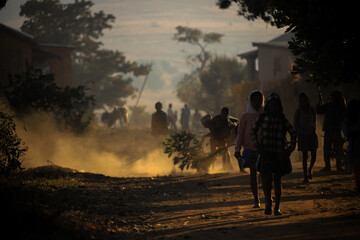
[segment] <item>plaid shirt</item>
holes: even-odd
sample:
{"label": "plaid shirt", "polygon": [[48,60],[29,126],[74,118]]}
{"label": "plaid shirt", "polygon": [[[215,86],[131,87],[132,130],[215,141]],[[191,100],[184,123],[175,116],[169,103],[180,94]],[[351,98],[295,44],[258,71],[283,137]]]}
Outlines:
{"label": "plaid shirt", "polygon": [[[281,152],[288,148],[289,150],[294,151],[296,144],[296,135],[295,131],[292,126],[286,118],[282,115],[271,115],[264,113],[259,116],[254,125],[251,134],[252,139],[257,149],[267,152]],[[286,136],[286,132],[289,132],[291,139],[290,146],[288,147]]]}

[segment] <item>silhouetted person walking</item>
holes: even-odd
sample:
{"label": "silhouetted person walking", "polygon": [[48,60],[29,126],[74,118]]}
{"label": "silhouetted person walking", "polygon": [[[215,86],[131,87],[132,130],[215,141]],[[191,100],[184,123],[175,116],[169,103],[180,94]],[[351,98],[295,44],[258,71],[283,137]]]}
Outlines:
{"label": "silhouetted person walking", "polygon": [[162,104],[159,102],[158,101],[155,105],[156,112],[152,114],[151,125],[152,135],[155,136],[165,135],[168,134],[168,124],[167,117],[166,113],[162,111]]}
{"label": "silhouetted person walking", "polygon": [[[258,117],[262,114],[263,110],[263,105],[264,97],[261,91],[256,90],[256,91],[251,92],[248,98],[248,103],[247,107],[246,112],[241,115],[239,124],[237,130],[238,130],[237,135],[235,147],[235,157],[243,161],[239,163],[239,167],[250,168],[250,183],[255,202],[254,204],[254,208],[260,208],[260,203],[258,195],[258,184],[256,167],[256,163],[258,156],[258,152],[251,138],[251,132],[255,122]],[[240,152],[242,147],[244,148],[241,156]]]}
{"label": "silhouetted person walking", "polygon": [[346,118],[343,125],[343,131],[349,144],[347,150],[347,156],[350,166],[352,169],[357,189],[360,193],[360,100],[351,100],[348,105],[346,112]]}
{"label": "silhouetted person walking", "polygon": [[[296,143],[296,134],[292,126],[285,117],[280,98],[277,94],[273,93],[267,97],[265,104],[264,111],[255,122],[251,135],[256,148],[260,154],[257,164],[257,169],[261,174],[262,182],[265,198],[265,206],[266,204],[265,214],[269,215],[272,214],[272,200],[271,196],[273,179],[274,180],[275,192],[275,200],[274,215],[282,215],[279,207],[281,198],[281,178],[284,174],[284,159],[289,158],[291,152],[295,149]],[[290,135],[291,139],[290,145],[287,147],[286,135],[287,131]]]}
{"label": "silhouetted person walking", "polygon": [[201,124],[200,120],[201,120],[202,117],[198,110],[199,109],[195,109],[195,112],[192,117],[192,129],[194,130],[198,130],[196,131],[200,130]]}
{"label": "silhouetted person walking", "polygon": [[181,127],[183,130],[187,130],[187,131],[189,130],[190,116],[190,110],[186,103],[184,106],[185,107],[181,109],[181,114],[180,119]]}
{"label": "silhouetted person walking", "polygon": [[341,93],[338,91],[334,91],[330,97],[331,101],[329,103],[317,105],[316,109],[318,114],[324,114],[323,131],[325,132],[323,149],[324,151],[324,158],[325,166],[321,171],[330,171],[331,169],[330,158],[331,154],[331,150],[333,150],[333,153],[336,160],[336,165],[337,171],[343,171],[342,167],[343,161],[343,149],[342,151],[343,144],[343,140],[341,134],[341,128],[343,121],[345,117],[345,107],[344,100]]}
{"label": "silhouetted person walking", "polygon": [[[229,108],[225,107],[221,109],[221,113],[210,120],[208,125],[210,132],[210,148],[212,153],[219,149],[223,148],[225,149],[219,153],[222,155],[223,165],[223,169],[227,171],[233,170],[233,167],[230,161],[230,154],[228,148],[228,142],[231,135],[231,131],[235,128],[234,124],[229,120]],[[216,158],[214,155],[214,162]]]}
{"label": "silhouetted person walking", "polygon": [[[314,108],[310,105],[310,101],[308,97],[304,92],[299,95],[299,108],[295,111],[294,118],[294,127],[296,131],[298,139],[298,151],[302,151],[303,163],[304,183],[308,183],[310,178],[312,180],[312,170],[316,160],[316,153],[318,146],[318,140],[316,132],[316,113]],[[311,159],[309,168],[307,171],[307,164],[308,154],[309,150],[311,153]]]}
{"label": "silhouetted person walking", "polygon": [[170,125],[170,129],[176,129],[176,124],[175,124],[176,122],[175,117],[175,113],[174,113],[172,108],[172,104],[170,103],[167,111],[168,123]]}

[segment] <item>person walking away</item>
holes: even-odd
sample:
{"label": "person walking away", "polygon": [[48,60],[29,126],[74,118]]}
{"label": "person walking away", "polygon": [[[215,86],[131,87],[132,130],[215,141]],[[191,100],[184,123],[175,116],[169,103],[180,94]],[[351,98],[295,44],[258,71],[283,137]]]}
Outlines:
{"label": "person walking away", "polygon": [[189,128],[190,114],[190,110],[187,105],[186,103],[184,106],[185,107],[181,109],[181,113],[180,120],[181,127],[183,130],[187,130],[188,132]]}
{"label": "person walking away", "polygon": [[184,127],[182,128],[188,131],[190,130],[189,124],[190,122],[190,109],[186,103],[184,106],[183,122]]}
{"label": "person walking away", "polygon": [[168,124],[170,125],[170,129],[176,129],[175,124],[175,117],[174,113],[172,109],[172,105],[170,102],[169,105],[167,112]]}
{"label": "person walking away", "polygon": [[343,141],[341,133],[341,128],[343,121],[345,118],[345,107],[344,100],[341,93],[338,91],[334,91],[330,96],[330,102],[325,104],[321,104],[317,105],[316,110],[317,114],[324,114],[323,131],[325,132],[323,149],[324,153],[324,158],[325,166],[321,171],[330,171],[331,169],[330,158],[331,154],[331,150],[333,150],[336,161],[336,167],[338,172],[343,171],[342,167],[343,157]]}
{"label": "person walking away", "polygon": [[[316,159],[316,153],[318,146],[318,140],[316,132],[316,113],[314,108],[310,104],[309,97],[304,93],[299,94],[299,108],[295,111],[294,116],[294,127],[296,131],[298,139],[298,151],[302,151],[303,163],[304,183],[308,183],[310,178],[312,180],[312,170],[314,166]],[[309,150],[311,154],[311,157],[309,169],[307,169],[307,164],[308,154]]]}
{"label": "person walking away", "polygon": [[[215,153],[218,149],[225,148],[220,153],[222,157],[223,165],[223,169],[226,171],[232,171],[233,167],[230,161],[230,154],[228,148],[228,142],[231,135],[233,129],[235,129],[235,125],[229,120],[229,108],[225,107],[221,109],[221,113],[210,119],[208,124],[210,132],[210,145],[211,153]],[[216,156],[214,156],[214,161],[216,160]]]}
{"label": "person walking away", "polygon": [[181,129],[184,130],[185,128],[185,109],[183,108],[181,108],[180,115],[180,121]]}
{"label": "person walking away", "polygon": [[[294,150],[296,145],[296,135],[295,131],[283,113],[283,110],[280,98],[276,93],[273,93],[268,96],[265,102],[264,111],[255,122],[254,126],[251,133],[252,140],[256,148],[260,154],[257,164],[257,169],[260,173],[265,197],[265,214],[270,215],[272,214],[272,200],[271,195],[272,187],[272,183],[274,180],[275,192],[275,200],[274,215],[282,215],[280,209],[281,191],[282,193],[281,184],[281,177],[285,174],[284,169],[284,159],[289,159],[290,155]],[[288,132],[291,138],[290,145],[287,144],[286,133]]]}
{"label": "person walking away", "polygon": [[[251,131],[256,119],[260,116],[263,111],[263,107],[264,97],[261,91],[256,90],[251,92],[248,98],[248,103],[247,107],[246,112],[242,114],[240,118],[240,122],[237,129],[237,134],[235,148],[235,157],[238,159],[242,159],[242,162],[239,162],[240,168],[250,168],[250,182],[251,188],[254,198],[254,208],[260,208],[260,203],[258,195],[258,184],[256,166],[256,161],[258,156],[258,152],[251,138]],[[242,157],[240,151],[243,146]]]}
{"label": "person walking away", "polygon": [[198,110],[199,109],[195,109],[195,112],[192,117],[192,129],[196,131],[200,130],[201,123],[200,121],[202,117]]}
{"label": "person walking away", "polygon": [[343,124],[343,131],[346,138],[349,143],[347,150],[347,157],[353,172],[357,190],[360,192],[360,100],[351,100],[348,105],[346,112],[346,118]]}
{"label": "person walking away", "polygon": [[176,123],[178,119],[178,113],[179,112],[175,111],[174,116],[174,120],[173,125],[174,123],[174,129],[177,130],[177,124]]}
{"label": "person walking away", "polygon": [[159,136],[168,134],[168,124],[167,117],[166,113],[162,111],[162,104],[159,102],[158,101],[155,105],[156,112],[152,114],[151,125],[151,132],[153,136]]}

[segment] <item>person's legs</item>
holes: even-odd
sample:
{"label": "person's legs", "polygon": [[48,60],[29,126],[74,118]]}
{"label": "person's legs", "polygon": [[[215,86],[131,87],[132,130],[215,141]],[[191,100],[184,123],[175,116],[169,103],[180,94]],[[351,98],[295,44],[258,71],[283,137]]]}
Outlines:
{"label": "person's legs", "polygon": [[308,178],[311,179],[312,179],[312,170],[316,161],[317,150],[315,149],[311,151],[311,159],[309,168],[308,173]]}
{"label": "person's legs", "polygon": [[266,209],[265,210],[265,214],[270,215],[272,212],[272,201],[271,197],[272,183],[273,175],[271,171],[267,172],[261,173],[262,183],[265,199],[265,205]]}
{"label": "person's legs", "polygon": [[236,160],[238,160],[238,161],[240,172],[245,173],[247,173],[244,168],[242,164],[242,159],[240,158]]}
{"label": "person's legs", "polygon": [[250,169],[250,183],[252,191],[254,197],[255,205],[254,203],[254,208],[258,208],[260,207],[260,203],[258,195],[258,186],[257,175],[256,166],[251,166]]}
{"label": "person's legs", "polygon": [[307,170],[307,166],[308,152],[306,151],[302,151],[303,160],[302,158],[303,163],[302,161],[303,166],[304,182],[304,183],[308,182]]}
{"label": "person's legs", "polygon": [[274,177],[275,195],[275,201],[274,214],[277,215],[281,215],[280,208],[279,209],[281,197],[282,191],[281,178],[281,174],[277,173],[274,173]]}
{"label": "person's legs", "polygon": [[325,165],[324,170],[329,170],[331,169],[330,160],[330,153],[332,142],[332,134],[327,131],[325,132],[324,141],[323,149],[324,153],[324,159]]}
{"label": "person's legs", "polygon": [[343,142],[342,137],[340,131],[339,131],[334,134],[334,137],[333,144],[335,155],[336,161],[336,165],[337,171],[343,171],[344,154],[343,153]]}

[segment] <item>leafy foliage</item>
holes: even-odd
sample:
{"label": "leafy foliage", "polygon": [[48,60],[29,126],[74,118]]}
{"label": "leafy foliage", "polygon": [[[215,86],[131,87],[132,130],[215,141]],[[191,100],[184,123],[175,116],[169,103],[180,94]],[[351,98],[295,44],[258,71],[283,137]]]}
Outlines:
{"label": "leafy foliage", "polygon": [[184,102],[186,102],[191,108],[195,108],[207,111],[209,106],[209,105],[206,104],[205,100],[205,96],[203,92],[202,84],[199,77],[198,71],[194,71],[189,74],[185,74],[182,79],[178,82],[176,89],[177,95],[178,98]]}
{"label": "leafy foliage", "polygon": [[8,176],[11,174],[18,172],[22,170],[21,163],[22,163],[21,159],[24,154],[27,150],[26,146],[22,146],[21,139],[17,136],[16,131],[16,126],[14,121],[12,117],[0,111],[0,176]]}
{"label": "leafy foliage", "polygon": [[243,64],[239,63],[236,58],[230,58],[225,56],[215,56],[215,58],[211,60],[209,64],[204,71],[200,73],[200,80],[202,84],[206,97],[207,104],[212,107],[211,111],[216,112],[220,110],[223,106],[232,106],[234,102],[234,98],[231,89],[233,85],[239,83],[244,77],[244,68]]}
{"label": "leafy foliage", "polygon": [[137,77],[147,75],[151,68],[147,65],[139,65],[135,62],[128,61],[122,53],[118,51],[100,49],[96,51],[96,55],[92,55],[87,58],[85,63],[78,63],[74,62],[73,66],[74,72],[74,78],[77,82],[75,83],[89,86],[91,89],[91,93],[95,95],[97,101],[97,105],[101,106],[105,104],[109,106],[116,105],[121,106],[125,104],[124,98],[135,94],[136,90],[131,84],[133,80],[132,76]]}
{"label": "leafy foliage", "polygon": [[178,131],[174,134],[167,138],[165,142],[163,142],[164,147],[164,153],[167,153],[169,158],[173,156],[173,161],[174,165],[179,165],[179,167],[182,171],[186,168],[187,169],[191,168],[201,172],[207,172],[210,165],[212,161],[213,154],[209,154],[205,153],[203,147],[204,143],[204,139],[199,139],[193,134],[184,130]]}
{"label": "leafy foliage", "polygon": [[182,42],[197,46],[200,48],[200,53],[196,54],[189,54],[188,59],[189,63],[194,64],[200,63],[199,70],[202,71],[205,67],[211,57],[211,54],[206,48],[209,44],[220,43],[222,38],[225,35],[217,33],[203,33],[200,29],[196,28],[192,28],[178,25],[180,26],[176,26],[177,33],[174,34],[173,38],[175,41]]}
{"label": "leafy foliage", "polygon": [[15,79],[10,78],[8,85],[4,87],[4,95],[13,111],[20,117],[26,114],[36,111],[50,112],[53,113],[59,124],[76,132],[83,132],[90,122],[91,118],[89,111],[95,103],[93,96],[86,95],[86,88],[83,86],[62,88],[56,85],[52,74],[44,74],[40,71],[35,71],[29,68],[25,74],[15,76]]}
{"label": "leafy foliage", "polygon": [[298,0],[292,1],[280,0],[218,0],[217,5],[223,9],[229,8],[234,3],[239,7],[238,14],[249,20],[254,20],[259,18],[270,24],[279,28],[287,27],[287,31],[291,31],[295,33],[295,38],[290,41],[290,48],[297,58],[293,73],[300,73],[308,80],[318,85],[324,85],[346,83],[359,82],[360,76],[357,59],[360,51],[360,35],[358,30],[348,23],[357,22],[357,9],[354,2],[324,1]]}
{"label": "leafy foliage", "polygon": [[232,86],[241,82],[244,77],[244,66],[235,59],[225,56],[215,56],[203,70],[204,71],[195,71],[190,74],[186,74],[179,82],[177,86],[177,94],[180,99],[190,105],[191,107],[214,113],[219,111],[224,106],[232,107],[234,100],[233,92],[231,90]]}
{"label": "leafy foliage", "polygon": [[128,61],[122,52],[110,50],[101,49],[102,42],[98,39],[103,35],[104,30],[112,28],[111,23],[115,22],[115,17],[110,14],[106,14],[102,11],[93,13],[90,8],[95,4],[89,0],[76,0],[72,3],[62,3],[58,0],[29,0],[21,6],[20,16],[27,18],[21,27],[21,30],[33,35],[39,42],[46,43],[72,45],[75,47],[73,54],[73,82],[77,85],[83,85],[91,88],[91,94],[95,95],[96,101],[99,106],[106,104],[110,106],[115,105],[122,105],[126,102],[123,99],[134,94],[136,89],[131,86],[132,78],[128,75],[139,76],[145,76],[151,69],[146,65],[140,65],[135,62]]}
{"label": "leafy foliage", "polygon": [[86,0],[75,0],[74,3],[62,4],[61,5],[60,0],[30,0],[21,5],[20,16],[25,17],[26,19],[21,27],[22,31],[32,34],[39,42],[46,43],[69,44],[73,45],[75,48],[75,52],[74,56],[76,62],[84,62],[88,56],[95,53],[99,48],[102,43],[98,39],[102,36],[105,29],[110,29],[111,27],[110,23],[115,22],[115,17],[110,14],[106,14],[102,11],[95,13],[91,13],[91,7],[94,5],[92,1]]}
{"label": "leafy foliage", "polygon": [[197,28],[191,28],[183,26],[177,26],[173,39],[179,42],[197,46],[201,49],[198,54],[190,54],[187,58],[190,63],[194,65],[201,64],[198,68],[190,73],[185,75],[179,82],[177,86],[177,95],[182,101],[187,103],[190,107],[210,112],[218,112],[222,106],[233,106],[233,99],[231,89],[232,85],[241,81],[243,77],[243,72],[244,66],[234,58],[230,58],[226,56],[220,56],[212,54],[207,48],[209,44],[220,43],[223,36],[223,34],[213,32],[209,33],[205,33]]}

